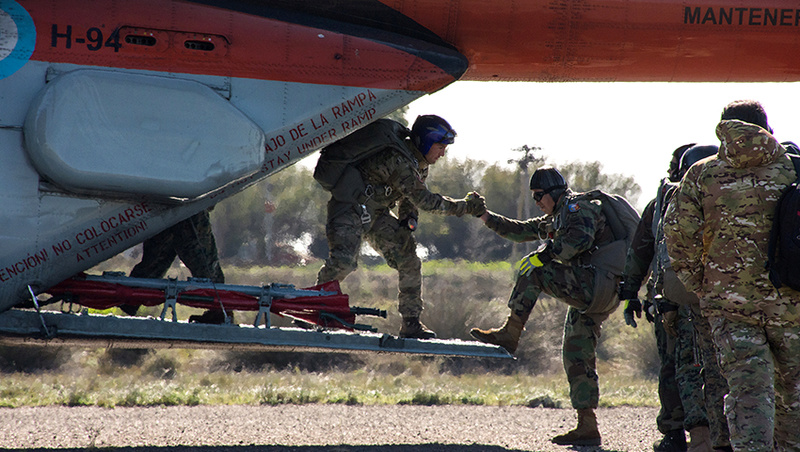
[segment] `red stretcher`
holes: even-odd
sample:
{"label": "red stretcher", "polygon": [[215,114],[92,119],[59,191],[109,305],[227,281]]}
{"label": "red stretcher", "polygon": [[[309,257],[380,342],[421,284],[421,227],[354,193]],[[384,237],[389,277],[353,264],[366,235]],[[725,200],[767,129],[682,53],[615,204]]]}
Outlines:
{"label": "red stretcher", "polygon": [[349,296],[342,293],[337,280],[302,289],[286,284],[271,284],[263,286],[252,286],[216,284],[207,279],[190,278],[186,281],[167,279],[130,278],[118,273],[107,273],[101,276],[81,274],[61,282],[45,291],[57,300],[73,303],[89,308],[103,310],[123,305],[142,306],[154,306],[165,304],[160,318],[164,319],[170,307],[173,313],[173,321],[177,321],[176,304],[225,313],[233,311],[258,311],[255,326],[259,326],[261,315],[265,318],[266,325],[270,327],[269,314],[273,313],[323,328],[375,331],[370,325],[356,324],[356,315],[370,315],[386,317],[386,311],[369,308],[349,307]]}

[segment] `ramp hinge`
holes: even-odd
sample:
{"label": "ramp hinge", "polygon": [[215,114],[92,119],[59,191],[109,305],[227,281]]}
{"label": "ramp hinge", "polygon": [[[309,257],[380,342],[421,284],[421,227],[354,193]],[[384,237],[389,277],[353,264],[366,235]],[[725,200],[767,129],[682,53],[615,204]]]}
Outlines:
{"label": "ramp hinge", "polygon": [[262,316],[264,317],[265,327],[270,329],[271,327],[270,311],[273,297],[272,294],[271,286],[261,286],[261,292],[259,296],[259,309],[255,319],[254,325],[257,329],[260,324],[260,320]]}
{"label": "ramp hinge", "polygon": [[177,278],[168,278],[166,287],[165,288],[165,301],[164,306],[161,313],[160,318],[163,321],[165,318],[167,310],[171,309],[172,313],[172,321],[177,323],[177,314],[176,310],[177,298],[178,289]]}

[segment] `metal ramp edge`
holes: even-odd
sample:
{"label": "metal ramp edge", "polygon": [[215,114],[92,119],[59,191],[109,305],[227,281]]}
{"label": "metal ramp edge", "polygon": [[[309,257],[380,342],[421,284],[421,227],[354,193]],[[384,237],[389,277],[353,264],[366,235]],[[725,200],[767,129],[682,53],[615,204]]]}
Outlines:
{"label": "metal ramp edge", "polygon": [[[354,333],[342,331],[318,331],[295,328],[259,328],[249,325],[212,325],[165,321],[153,318],[121,317],[83,313],[79,314],[42,311],[41,315],[34,311],[13,309],[0,314],[0,344],[11,345],[30,345],[75,346],[113,348],[177,348],[312,352],[366,353],[370,352],[493,358],[514,358],[504,349],[497,346],[469,341],[436,339],[432,340],[401,339],[387,334],[365,333]],[[43,330],[47,326],[48,336]]]}

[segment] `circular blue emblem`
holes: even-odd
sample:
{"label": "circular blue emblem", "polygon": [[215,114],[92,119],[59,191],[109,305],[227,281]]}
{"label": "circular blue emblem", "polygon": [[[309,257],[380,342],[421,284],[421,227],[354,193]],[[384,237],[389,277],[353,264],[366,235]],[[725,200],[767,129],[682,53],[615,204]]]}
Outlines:
{"label": "circular blue emblem", "polygon": [[0,0],[0,80],[13,74],[23,66],[30,58],[34,50],[36,38],[35,26],[31,17],[27,11],[14,0]]}

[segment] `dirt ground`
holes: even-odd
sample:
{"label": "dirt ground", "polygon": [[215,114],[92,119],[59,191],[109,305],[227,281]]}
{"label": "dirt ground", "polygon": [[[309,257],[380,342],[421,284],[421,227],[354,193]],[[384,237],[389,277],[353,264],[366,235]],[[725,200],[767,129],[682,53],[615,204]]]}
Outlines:
{"label": "dirt ground", "polygon": [[134,408],[50,407],[0,409],[0,445],[7,450],[56,450],[68,451],[89,449],[172,452],[182,451],[213,452],[289,451],[294,452],[400,452],[423,451],[445,452],[564,451],[652,451],[652,445],[660,436],[655,426],[656,408],[615,408],[598,410],[598,420],[603,440],[602,447],[573,447],[552,445],[548,439],[575,427],[575,412],[569,409],[469,406],[360,406],[334,405],[281,405],[277,406],[215,406]]}

